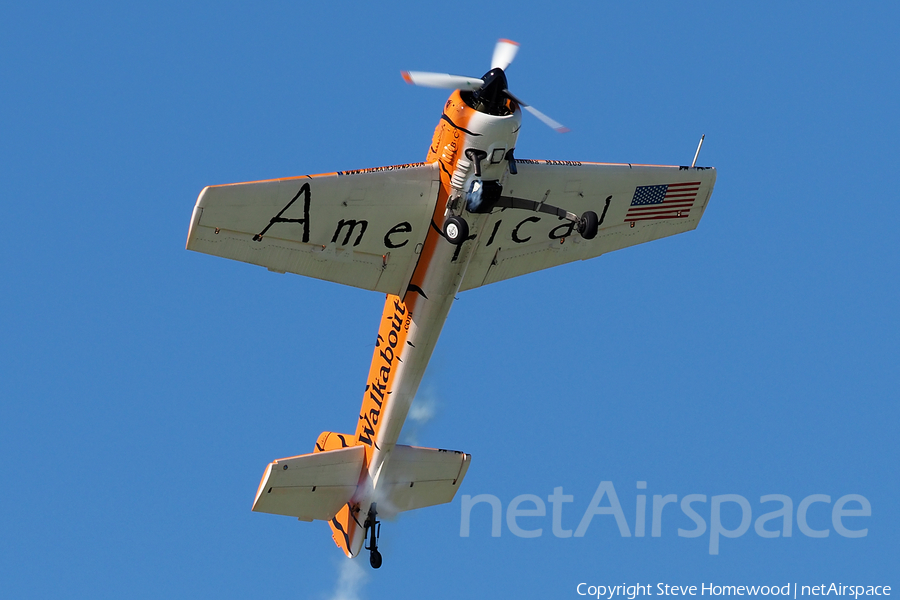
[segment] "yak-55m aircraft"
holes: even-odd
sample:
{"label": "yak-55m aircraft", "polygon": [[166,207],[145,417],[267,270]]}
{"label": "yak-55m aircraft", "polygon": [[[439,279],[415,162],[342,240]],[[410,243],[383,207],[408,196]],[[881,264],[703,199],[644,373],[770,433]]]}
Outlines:
{"label": "yak-55m aircraft", "polygon": [[566,129],[515,96],[509,91],[505,72],[519,48],[517,43],[501,39],[495,47],[490,70],[481,78],[404,71],[403,78],[413,85],[453,89],[435,130],[425,162],[208,187],[201,192],[192,213],[187,249],[255,264],[279,273],[290,272],[387,294],[358,420],[354,433],[322,432],[312,453],[275,460],[266,468],[252,505],[255,511],[329,522],[335,543],[351,558],[369,549],[371,566],[379,568],[383,559],[377,548],[381,517],[452,501],[470,465],[470,455],[462,452],[399,445],[398,437],[456,294],[505,279],[695,229],[707,205],[717,176],[713,168],[516,159],[514,152],[524,109],[558,131]]}

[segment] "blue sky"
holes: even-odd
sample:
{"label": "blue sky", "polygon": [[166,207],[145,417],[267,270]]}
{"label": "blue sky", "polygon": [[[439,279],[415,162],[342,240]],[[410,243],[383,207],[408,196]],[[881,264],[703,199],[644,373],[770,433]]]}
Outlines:
{"label": "blue sky", "polygon": [[[0,172],[4,180],[0,315],[0,586],[10,598],[300,597],[577,597],[576,584],[664,583],[898,585],[898,465],[898,196],[896,190],[900,54],[895,29],[899,11],[890,3],[519,3],[506,5],[393,3],[390,8],[359,3],[159,3],[7,4],[0,19]],[[342,557],[325,525],[249,512],[263,467],[274,458],[310,451],[319,432],[354,428],[382,303],[380,295],[184,251],[191,207],[204,185],[422,161],[447,93],[406,86],[398,73],[407,68],[481,76],[499,36],[522,43],[508,76],[513,92],[573,130],[560,136],[526,115],[516,154],[522,158],[689,164],[701,133],[707,136],[699,163],[718,167],[717,187],[697,231],[461,294],[454,306],[419,394],[434,417],[404,431],[421,445],[471,452],[473,464],[454,503],[404,515],[381,530],[385,565],[378,573]],[[780,506],[759,501],[769,493],[791,497],[793,536],[768,539],[754,532],[719,540],[719,555],[709,554],[710,533],[687,539],[676,532],[694,527],[676,503],[664,508],[661,537],[649,536],[652,495],[706,495],[695,507],[709,526],[713,496],[740,495],[748,500],[753,520]],[[548,496],[559,486],[574,499],[563,511],[563,528],[575,530],[602,481],[612,482],[632,536],[623,538],[611,515],[597,515],[582,538],[553,536]],[[837,534],[830,517],[839,497],[861,494],[871,505],[871,516],[843,520],[868,535],[853,540]],[[519,526],[543,531],[531,540],[514,536],[506,521],[508,504],[524,493],[544,499],[547,516],[518,518]],[[495,495],[503,506],[501,537],[493,538],[488,505],[473,508],[469,537],[460,536],[461,495]],[[808,526],[831,533],[824,539],[801,534],[796,517],[801,500],[819,493],[831,500],[809,506]],[[647,536],[634,536],[637,495],[647,495]],[[725,502],[722,527],[736,529],[742,510]]]}

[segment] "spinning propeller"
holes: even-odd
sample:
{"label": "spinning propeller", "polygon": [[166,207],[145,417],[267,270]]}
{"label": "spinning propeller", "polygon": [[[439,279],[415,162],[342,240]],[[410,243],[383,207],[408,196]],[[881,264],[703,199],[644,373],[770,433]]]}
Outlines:
{"label": "spinning propeller", "polygon": [[514,59],[519,47],[518,43],[501,38],[495,46],[490,69],[482,78],[477,78],[438,73],[410,71],[402,73],[404,80],[413,85],[444,89],[455,89],[472,92],[473,108],[488,114],[500,115],[507,111],[506,100],[511,100],[529,112],[550,127],[562,134],[570,130],[509,92],[505,71]]}

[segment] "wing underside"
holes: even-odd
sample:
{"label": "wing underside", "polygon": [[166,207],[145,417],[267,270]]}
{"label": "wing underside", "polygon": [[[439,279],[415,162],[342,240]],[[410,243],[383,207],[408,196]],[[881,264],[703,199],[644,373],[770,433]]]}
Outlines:
{"label": "wing underside", "polygon": [[437,164],[414,164],[303,177],[207,187],[201,193],[195,206],[187,243],[188,249],[263,266],[275,272],[289,272],[381,292],[398,294],[405,288],[417,260],[420,247],[430,223],[439,187]]}
{"label": "wing underside", "polygon": [[[669,166],[653,166],[528,160],[517,162],[517,175],[507,175],[503,188],[503,199],[508,206],[530,206],[530,210],[515,208],[494,209],[474,241],[477,246],[461,286],[461,291],[574,261],[592,258],[608,252],[695,229],[709,200],[716,178],[716,169]],[[596,212],[600,220],[598,235],[592,240],[585,240],[575,231],[572,223],[546,211],[548,204],[579,215],[588,210]],[[544,212],[535,212],[534,207],[544,207]]]}
{"label": "wing underside", "polygon": [[[421,244],[430,226],[440,185],[438,163],[422,163],[296,178],[206,187],[201,193],[194,209],[187,245],[188,249],[264,266],[275,272],[289,272],[375,291],[403,295],[418,260]],[[461,291],[692,230],[698,225],[714,187],[717,172],[713,168],[586,163],[567,161],[519,160],[516,175],[508,174],[503,183],[501,208],[495,208],[472,239],[463,243],[476,246],[460,287]],[[560,214],[594,211],[600,219],[598,235],[590,241],[581,237],[571,223],[547,208],[558,207]]]}

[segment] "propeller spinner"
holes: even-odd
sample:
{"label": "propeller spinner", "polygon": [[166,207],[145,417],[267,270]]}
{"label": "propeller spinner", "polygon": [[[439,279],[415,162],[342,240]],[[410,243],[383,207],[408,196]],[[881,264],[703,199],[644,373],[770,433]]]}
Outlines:
{"label": "propeller spinner", "polygon": [[491,69],[481,78],[477,78],[438,73],[411,71],[402,71],[402,77],[407,83],[418,86],[445,89],[456,89],[472,92],[472,107],[488,114],[502,114],[507,99],[516,103],[547,125],[561,134],[570,130],[566,127],[518,98],[509,91],[505,72],[518,52],[519,44],[508,39],[499,39],[495,47],[491,63]]}

